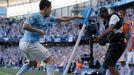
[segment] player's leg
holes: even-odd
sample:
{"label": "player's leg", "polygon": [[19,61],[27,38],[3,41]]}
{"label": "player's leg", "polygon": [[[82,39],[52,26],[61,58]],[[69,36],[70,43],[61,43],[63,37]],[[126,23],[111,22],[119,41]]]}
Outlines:
{"label": "player's leg", "polygon": [[125,63],[126,55],[127,51],[126,53],[127,50],[126,49],[119,60],[121,65],[120,75],[125,75],[126,71],[125,72],[126,68],[125,70],[126,61]]}
{"label": "player's leg", "polygon": [[[19,46],[22,51],[23,52],[24,52],[25,57],[30,60],[34,60],[31,54],[33,52],[30,52],[29,48],[28,50],[28,45],[31,43],[24,42],[20,42],[19,45]],[[28,61],[27,63],[23,64],[23,65],[19,71],[18,71],[16,75],[24,75],[24,73],[28,71],[30,68],[31,67],[35,65],[36,63],[36,61]]]}
{"label": "player's leg", "polygon": [[16,75],[24,75],[24,73],[30,69],[30,68],[29,64],[23,64],[23,65],[19,71],[18,71]]}
{"label": "player's leg", "polygon": [[133,75],[134,73],[134,63],[133,65]]}
{"label": "player's leg", "polygon": [[111,75],[110,71],[109,71],[107,68],[106,73],[105,75]]}
{"label": "player's leg", "polygon": [[134,62],[133,58],[134,60],[133,55],[134,57],[134,52],[130,52],[129,50],[128,55],[128,62],[127,60],[128,68],[128,75],[134,75],[133,70],[134,72],[133,66]]}
{"label": "player's leg", "polygon": [[47,49],[42,45],[40,43],[36,43],[36,47],[34,47],[33,52],[34,50],[33,55],[34,57],[35,55],[34,59],[35,57],[37,61],[44,61],[47,65],[47,75],[54,75],[55,71],[55,68],[54,61],[51,55]]}
{"label": "player's leg", "polygon": [[128,75],[133,75],[133,67],[130,63],[128,66]]}
{"label": "player's leg", "polygon": [[120,75],[125,75],[126,71],[125,66],[126,65],[125,61],[120,61],[121,65],[121,68]]}
{"label": "player's leg", "polygon": [[30,61],[27,63],[23,64],[23,65],[19,71],[18,71],[16,75],[24,75],[25,71],[26,72],[32,67],[36,65],[36,61]]}
{"label": "player's leg", "polygon": [[55,71],[55,67],[53,58],[51,56],[47,58],[44,62],[48,63],[47,64],[47,75],[54,75]]}

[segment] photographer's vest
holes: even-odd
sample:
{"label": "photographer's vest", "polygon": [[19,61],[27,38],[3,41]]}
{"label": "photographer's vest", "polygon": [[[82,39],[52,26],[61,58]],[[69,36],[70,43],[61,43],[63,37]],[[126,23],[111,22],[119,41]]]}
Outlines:
{"label": "photographer's vest", "polygon": [[[115,13],[111,15],[110,15],[108,19],[106,19],[108,20],[104,22],[105,29],[107,29],[109,26],[110,19],[112,15],[117,15],[119,18],[120,19],[116,24],[112,33],[111,31],[107,36],[107,38],[106,38],[101,42],[100,43],[101,45],[105,45],[107,43],[111,43],[124,42],[125,35],[124,34],[121,29],[121,28],[123,25],[123,21],[119,16],[119,15]],[[106,39],[107,39],[107,40],[106,41]]]}
{"label": "photographer's vest", "polygon": [[122,30],[121,27],[122,27],[124,22],[123,19],[120,18],[118,14],[115,13],[111,15],[109,19],[109,22],[112,15],[117,15],[119,18],[120,19],[116,24],[112,33],[111,31],[108,36],[107,35],[109,42],[110,43],[117,43],[122,42],[120,43],[124,42],[125,36],[125,35]]}
{"label": "photographer's vest", "polygon": [[104,25],[106,30],[109,26],[109,24],[111,16],[116,15],[118,16],[120,20],[117,22],[114,29],[118,30],[119,28],[120,30],[123,24],[123,20],[119,17],[119,15],[115,13],[113,14],[112,14],[108,17],[107,21],[104,21]]}

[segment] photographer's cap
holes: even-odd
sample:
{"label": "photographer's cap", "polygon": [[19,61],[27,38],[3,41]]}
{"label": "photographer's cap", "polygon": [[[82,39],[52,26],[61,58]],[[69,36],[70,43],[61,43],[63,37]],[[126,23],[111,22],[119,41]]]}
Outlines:
{"label": "photographer's cap", "polygon": [[109,10],[105,7],[101,7],[99,11],[98,16],[103,16],[101,15]]}

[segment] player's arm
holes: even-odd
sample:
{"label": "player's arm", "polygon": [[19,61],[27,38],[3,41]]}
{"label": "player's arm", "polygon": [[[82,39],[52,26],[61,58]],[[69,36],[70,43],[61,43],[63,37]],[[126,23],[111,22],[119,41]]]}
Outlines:
{"label": "player's arm", "polygon": [[28,18],[27,18],[22,27],[24,29],[31,32],[36,32],[40,34],[40,35],[44,35],[44,31],[40,29],[36,28],[31,25],[34,25],[35,24],[37,20],[37,16],[33,14],[34,15],[32,15]]}
{"label": "player's arm", "polygon": [[32,27],[32,25],[25,23],[24,23],[22,27],[24,29],[31,32],[36,32],[42,35],[44,35],[45,34],[43,30],[35,28],[36,27]]}
{"label": "player's arm", "polygon": [[75,19],[83,19],[83,17],[81,16],[73,16],[75,17],[68,16],[64,16],[62,17],[57,17],[56,21],[60,22],[64,22],[69,21]]}

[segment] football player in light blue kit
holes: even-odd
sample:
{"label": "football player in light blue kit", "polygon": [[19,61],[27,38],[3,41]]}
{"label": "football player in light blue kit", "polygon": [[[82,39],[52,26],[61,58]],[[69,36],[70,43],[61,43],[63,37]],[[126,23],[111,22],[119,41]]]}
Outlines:
{"label": "football player in light blue kit", "polygon": [[57,22],[55,21],[62,22],[69,21],[75,19],[81,19],[84,17],[80,16],[71,17],[67,16],[61,17],[56,18],[56,17],[49,16],[51,12],[51,2],[47,0],[41,0],[39,4],[39,6],[40,12],[32,14],[31,17],[27,18],[22,27],[25,31],[24,35],[20,41],[19,46],[20,48],[24,53],[26,57],[29,61],[29,63],[23,65],[16,75],[25,75],[23,74],[31,68],[29,67],[31,67],[36,64],[37,61],[43,61],[48,64],[47,67],[47,75],[54,75],[55,66],[54,65],[54,61],[51,56],[51,55],[47,49],[42,45],[39,42],[40,37],[42,37],[45,33],[42,29],[42,27],[52,23],[53,22]]}

